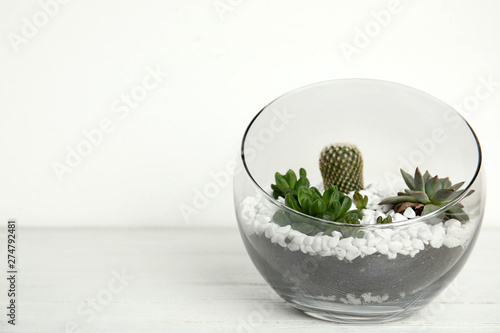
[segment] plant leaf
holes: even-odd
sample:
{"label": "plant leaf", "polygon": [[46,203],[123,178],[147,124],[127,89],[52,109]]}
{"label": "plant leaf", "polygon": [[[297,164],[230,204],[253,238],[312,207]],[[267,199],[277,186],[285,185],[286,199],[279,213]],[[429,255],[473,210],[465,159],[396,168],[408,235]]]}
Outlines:
{"label": "plant leaf", "polygon": [[309,211],[309,215],[314,216],[318,216],[322,214],[326,211],[326,205],[322,199],[320,198],[318,199],[316,199],[310,206]]}
{"label": "plant leaf", "polygon": [[425,215],[430,213],[439,209],[441,207],[432,204],[428,204],[424,206],[422,213],[422,215]]}
{"label": "plant leaf", "polygon": [[418,166],[415,171],[414,182],[414,189],[412,190],[419,191],[425,191],[425,184],[423,180],[423,178],[420,172]]}
{"label": "plant leaf", "polygon": [[425,187],[425,194],[426,192],[428,196],[431,197],[439,190],[440,190],[442,185],[437,176],[436,176],[432,178],[431,178],[426,182]]}
{"label": "plant leaf", "polygon": [[440,189],[430,198],[433,203],[437,204],[441,203],[445,203],[451,201],[454,197],[453,195],[459,193],[451,189]]}
{"label": "plant leaf", "polygon": [[414,180],[412,176],[408,173],[406,172],[402,169],[400,169],[401,173],[406,184],[410,189],[414,190]]}
{"label": "plant leaf", "polygon": [[291,221],[283,210],[278,210],[273,216],[272,221],[281,226],[285,226],[290,224],[291,222]]}
{"label": "plant leaf", "polygon": [[300,206],[295,196],[288,194],[290,195],[286,195],[285,200],[285,205],[289,207],[300,212]]}
{"label": "plant leaf", "polygon": [[455,184],[449,188],[456,190],[458,190],[461,186],[462,188],[462,186],[465,182],[466,181],[462,181],[462,182]]}
{"label": "plant leaf", "polygon": [[307,223],[301,223],[297,222],[292,224],[292,228],[295,230],[296,230],[305,234],[309,234],[313,232],[316,228],[315,226]]}
{"label": "plant leaf", "polygon": [[348,196],[344,197],[339,211],[339,215],[342,215],[348,211],[352,205],[352,201]]}
{"label": "plant leaf", "polygon": [[290,188],[294,188],[297,181],[297,179],[296,175],[294,171],[290,169],[286,174],[284,177],[287,182],[288,183]]}
{"label": "plant leaf", "polygon": [[288,188],[290,187],[288,183],[285,179],[284,176],[278,173],[275,174],[276,185],[283,191]]}

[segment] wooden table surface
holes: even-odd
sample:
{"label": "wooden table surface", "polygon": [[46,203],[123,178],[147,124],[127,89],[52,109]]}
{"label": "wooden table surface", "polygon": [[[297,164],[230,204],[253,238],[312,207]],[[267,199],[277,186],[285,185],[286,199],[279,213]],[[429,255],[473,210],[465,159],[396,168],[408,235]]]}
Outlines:
{"label": "wooden table surface", "polygon": [[[457,279],[432,303],[418,314],[404,321],[375,325],[342,325],[311,318],[296,310],[277,297],[256,270],[247,255],[236,227],[232,228],[154,229],[18,229],[18,293],[16,326],[8,325],[6,321],[7,284],[5,279],[0,280],[1,317],[0,332],[241,332],[317,332],[350,331],[377,332],[500,332],[500,259],[495,247],[500,238],[500,227],[484,227],[472,255]],[[4,233],[0,245],[6,247]],[[6,259],[1,268],[6,271]]]}

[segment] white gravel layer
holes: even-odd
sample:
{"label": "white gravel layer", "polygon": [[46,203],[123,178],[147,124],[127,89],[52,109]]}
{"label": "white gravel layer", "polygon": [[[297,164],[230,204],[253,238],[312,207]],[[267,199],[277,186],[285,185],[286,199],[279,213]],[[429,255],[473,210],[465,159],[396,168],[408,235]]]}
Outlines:
{"label": "white gravel layer", "polygon": [[[353,260],[359,257],[381,254],[393,259],[400,255],[409,255],[413,257],[427,246],[438,248],[444,246],[451,248],[460,246],[466,247],[474,234],[477,222],[472,216],[469,222],[463,224],[454,218],[434,225],[421,222],[407,226],[384,228],[374,230],[364,229],[364,234],[362,238],[344,237],[341,232],[335,231],[330,235],[324,235],[320,233],[314,236],[309,236],[292,229],[290,225],[281,227],[271,220],[277,208],[261,196],[250,196],[241,201],[239,209],[240,221],[244,230],[247,235],[263,235],[274,243],[293,251],[301,251],[306,254],[324,256],[335,256],[340,260]],[[378,206],[382,198],[372,186],[359,192],[369,197],[368,208],[363,210],[363,217],[361,224],[370,225],[375,224],[378,216],[386,217],[391,215],[394,221],[403,221],[415,217],[415,213],[410,207],[402,214],[394,213],[389,205]]]}

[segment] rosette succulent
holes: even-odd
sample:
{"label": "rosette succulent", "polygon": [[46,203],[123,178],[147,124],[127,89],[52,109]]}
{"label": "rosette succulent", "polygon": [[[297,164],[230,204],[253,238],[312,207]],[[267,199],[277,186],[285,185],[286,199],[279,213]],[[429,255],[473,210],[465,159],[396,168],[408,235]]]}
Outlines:
{"label": "rosette succulent", "polygon": [[[276,184],[271,185],[274,198],[283,197],[285,205],[301,213],[324,220],[353,224],[360,224],[359,220],[362,216],[361,209],[356,209],[350,210],[353,202],[347,195],[339,191],[336,186],[330,186],[322,193],[315,187],[309,187],[309,181],[305,170],[301,168],[299,173],[300,177],[298,180],[294,171],[290,170],[284,175],[277,173],[275,175]],[[282,226],[291,225],[293,229],[309,234],[322,231],[327,234],[338,228],[324,222],[314,220],[297,214],[293,214],[281,210],[276,212],[273,218],[274,222]],[[358,192],[356,200],[360,207],[366,206],[368,198],[361,196]]]}
{"label": "rosette succulent", "polygon": [[[460,189],[465,182],[461,182],[453,185],[449,178],[438,178],[438,176],[431,176],[427,170],[423,176],[417,167],[413,177],[408,173],[401,169],[401,173],[405,182],[408,187],[404,192],[400,192],[394,197],[390,197],[385,199],[379,203],[380,205],[387,204],[391,204],[396,213],[403,213],[409,206],[413,209],[417,215],[426,215],[439,209],[450,202],[465,191]],[[469,219],[468,215],[464,212],[462,204],[456,204],[444,212],[443,218],[448,219],[454,218],[466,223]],[[468,195],[473,194],[471,190]]]}

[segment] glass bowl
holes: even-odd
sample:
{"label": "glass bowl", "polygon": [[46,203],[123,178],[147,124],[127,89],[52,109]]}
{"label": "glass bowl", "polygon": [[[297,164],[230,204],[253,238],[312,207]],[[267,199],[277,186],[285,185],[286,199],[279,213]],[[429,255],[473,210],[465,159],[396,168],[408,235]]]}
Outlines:
{"label": "glass bowl", "polygon": [[[481,151],[477,137],[467,122],[453,109],[441,101],[421,91],[395,83],[366,79],[344,79],[319,83],[297,89],[278,98],[263,108],[250,123],[244,135],[234,177],[234,202],[239,229],[246,248],[256,268],[272,288],[289,304],[311,316],[337,322],[383,322],[401,319],[424,307],[452,281],[466,262],[477,238],[484,212],[484,185],[481,173]],[[410,171],[418,167],[440,177],[449,177],[455,184],[464,180],[464,192],[446,205],[427,215],[401,219],[385,224],[351,224],[326,221],[294,211],[272,195],[271,186],[276,172],[284,174],[290,169],[306,168],[310,184],[322,189],[322,179],[318,164],[320,152],[327,144],[347,142],[357,145],[363,155],[366,191],[376,188],[378,194],[370,198],[376,201],[386,195],[394,195],[406,187],[399,169]],[[328,232],[315,231],[308,234],[275,220],[277,211],[307,223],[329,226]],[[459,221],[446,214],[454,207],[462,207],[468,216],[467,221]]]}

